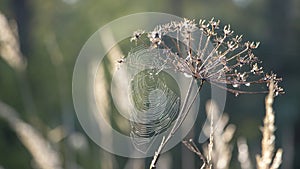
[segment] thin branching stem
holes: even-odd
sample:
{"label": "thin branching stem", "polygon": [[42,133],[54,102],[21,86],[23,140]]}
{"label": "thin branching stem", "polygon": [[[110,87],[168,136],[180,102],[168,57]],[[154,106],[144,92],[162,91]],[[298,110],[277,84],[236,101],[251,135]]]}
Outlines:
{"label": "thin branching stem", "polygon": [[163,137],[163,138],[159,147],[157,151],[156,151],[150,166],[150,169],[154,169],[155,168],[160,155],[163,149],[166,145],[168,142],[179,128],[183,122],[191,108],[198,96],[202,88],[203,84],[203,81],[198,88],[197,92],[193,98],[193,99],[189,105],[188,106],[186,112],[185,110],[186,106],[192,90],[192,86],[194,82],[194,79],[192,79],[190,83],[186,97],[184,101],[183,106],[172,128],[167,137]]}
{"label": "thin branching stem", "polygon": [[228,91],[229,92],[235,94],[258,94],[269,93],[266,91],[244,91],[232,89],[228,88],[225,86],[220,85],[211,81],[209,83],[215,86]]}

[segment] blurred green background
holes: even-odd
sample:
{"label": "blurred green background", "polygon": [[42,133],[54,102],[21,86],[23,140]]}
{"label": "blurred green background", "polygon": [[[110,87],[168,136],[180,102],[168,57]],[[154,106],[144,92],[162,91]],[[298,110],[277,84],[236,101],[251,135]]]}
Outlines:
{"label": "blurred green background", "polygon": [[[98,28],[113,20],[123,16],[139,12],[162,12],[192,19],[209,19],[213,17],[220,19],[223,24],[230,24],[237,34],[244,34],[244,38],[251,41],[261,41],[261,46],[254,52],[263,61],[263,65],[267,71],[273,71],[285,80],[281,83],[287,93],[276,98],[274,105],[276,116],[276,146],[284,149],[282,169],[300,168],[300,138],[300,76],[300,0],[185,0],[167,0],[163,1],[155,0],[150,1],[140,0],[53,0],[49,1],[27,0],[0,0],[0,11],[10,20],[16,20],[22,52],[26,58],[28,64],[26,70],[21,74],[12,69],[4,60],[0,58],[0,100],[14,108],[18,112],[21,119],[30,124],[45,137],[59,154],[65,169],[127,168],[129,159],[108,154],[91,141],[85,134],[77,120],[72,102],[72,74],[77,56],[85,42]],[[230,115],[230,122],[237,126],[236,137],[243,136],[247,138],[253,164],[255,164],[255,154],[260,153],[260,144],[261,134],[259,128],[262,124],[264,113],[264,95],[243,95],[236,98],[229,93],[225,110]],[[31,155],[6,120],[0,117],[0,169],[35,168]],[[171,168],[184,168],[181,153],[185,148],[180,144],[170,152],[168,158]],[[230,168],[238,168],[236,145],[233,141],[234,151]],[[55,56],[59,56],[60,62],[56,62]],[[149,164],[149,159],[142,163]]]}

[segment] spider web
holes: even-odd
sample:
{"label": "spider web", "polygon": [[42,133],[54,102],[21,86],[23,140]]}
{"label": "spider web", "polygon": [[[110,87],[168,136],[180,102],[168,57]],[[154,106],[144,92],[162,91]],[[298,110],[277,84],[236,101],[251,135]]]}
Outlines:
{"label": "spider web", "polygon": [[131,97],[135,108],[132,112],[132,119],[131,123],[132,127],[132,132],[130,133],[134,136],[142,137],[146,138],[154,136],[164,131],[169,127],[171,123],[177,116],[179,111],[180,103],[180,95],[174,91],[170,88],[166,78],[167,74],[161,71],[159,74],[153,73],[157,70],[153,69],[154,70],[149,69],[141,72],[135,76],[131,83]]}
{"label": "spider web", "polygon": [[131,129],[130,136],[135,147],[142,152],[146,152],[149,147],[155,139],[157,135],[166,131],[177,117],[179,113],[181,100],[180,91],[175,79],[164,70],[172,68],[172,65],[168,64],[168,62],[164,62],[165,58],[161,51],[158,50],[146,49],[139,47],[128,54],[126,61],[127,71],[133,74],[129,84],[129,97],[132,107],[130,114],[130,121]]}

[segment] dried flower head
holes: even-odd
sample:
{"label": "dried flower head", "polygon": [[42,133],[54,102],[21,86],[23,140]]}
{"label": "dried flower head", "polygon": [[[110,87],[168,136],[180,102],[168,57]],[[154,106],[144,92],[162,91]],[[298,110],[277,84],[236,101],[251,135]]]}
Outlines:
{"label": "dried flower head", "polygon": [[225,89],[230,92],[236,95],[247,93],[268,93],[267,88],[261,90],[247,89],[258,84],[265,84],[267,87],[271,80],[274,81],[274,91],[275,95],[284,93],[282,88],[277,85],[282,79],[277,77],[274,73],[268,74],[264,72],[263,68],[258,65],[262,62],[251,52],[258,47],[260,43],[258,42],[243,41],[242,35],[235,35],[230,25],[226,25],[222,28],[220,25],[220,21],[213,18],[208,21],[204,20],[200,20],[198,24],[193,20],[185,19],[179,22],[173,22],[157,26],[153,31],[147,33],[147,38],[145,39],[140,38],[145,32],[140,30],[134,33],[130,41],[134,41],[152,49],[159,49],[164,51],[165,57],[163,61],[167,63],[169,69],[171,67],[175,70],[200,80]]}
{"label": "dried flower head", "polygon": [[142,34],[143,34],[146,32],[142,30],[138,30],[134,32],[132,38],[130,39],[131,43],[132,41],[136,41],[141,38]]}

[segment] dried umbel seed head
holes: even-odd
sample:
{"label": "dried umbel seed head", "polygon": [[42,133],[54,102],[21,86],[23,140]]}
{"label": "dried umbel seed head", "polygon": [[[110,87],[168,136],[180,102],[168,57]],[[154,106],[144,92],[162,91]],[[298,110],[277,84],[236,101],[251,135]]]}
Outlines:
{"label": "dried umbel seed head", "polygon": [[[137,45],[145,45],[149,44],[149,49],[158,49],[163,50],[168,59],[163,59],[169,67],[173,67],[174,70],[195,78],[200,80],[225,89],[230,92],[236,95],[247,93],[267,93],[267,87],[270,82],[274,80],[274,91],[275,95],[284,93],[283,89],[277,85],[282,79],[276,77],[276,74],[272,73],[268,74],[264,72],[263,67],[258,65],[262,62],[254,55],[252,51],[259,47],[260,42],[243,41],[242,35],[235,35],[230,25],[220,26],[220,21],[213,18],[207,22],[206,20],[200,20],[198,24],[193,20],[185,19],[179,22],[172,22],[158,26],[151,32],[135,31],[130,41],[135,41]],[[264,84],[265,88],[258,90],[255,86]],[[147,34],[147,38],[145,39],[140,38],[143,34]]]}

